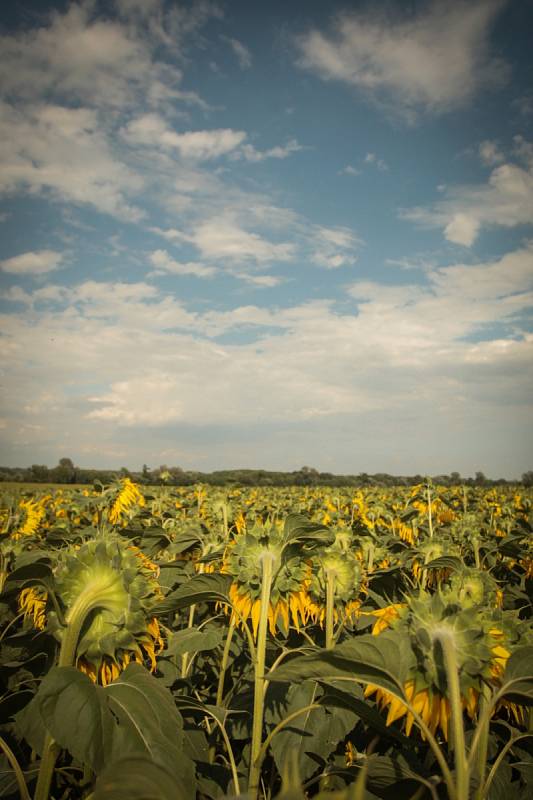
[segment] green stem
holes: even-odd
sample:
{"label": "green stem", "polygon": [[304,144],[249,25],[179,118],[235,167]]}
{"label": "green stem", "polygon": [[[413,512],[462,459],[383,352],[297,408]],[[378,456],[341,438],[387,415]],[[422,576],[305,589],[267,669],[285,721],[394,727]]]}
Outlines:
{"label": "green stem", "polygon": [[0,748],[4,753],[15,775],[21,800],[31,800],[26,784],[22,770],[15,755],[2,737],[0,737]]}
{"label": "green stem", "polygon": [[457,800],[468,800],[469,792],[470,772],[466,752],[463,717],[458,667],[454,640],[452,635],[447,629],[441,629],[436,636],[442,647],[448,687],[448,691],[451,708],[454,753],[456,780]]}
{"label": "green stem", "polygon": [[273,575],[273,565],[274,555],[266,550],[261,556],[262,576],[262,586],[260,604],[260,614],[256,652],[254,663],[254,702],[248,792],[252,800],[258,797],[260,778],[260,770],[261,766],[259,758],[261,749],[264,709],[264,681],[268,616]]}
{"label": "green stem", "polygon": [[[186,678],[187,673],[188,653],[189,652],[185,652],[182,656],[181,663],[181,678]],[[195,609],[197,607],[193,604],[190,608],[187,629],[192,629],[194,622]]]}
{"label": "green stem", "polygon": [[432,515],[431,494],[431,490],[429,484],[426,489],[426,493],[428,509],[428,523],[429,537],[433,539],[433,524]]}
{"label": "green stem", "polygon": [[233,616],[230,621],[222,656],[221,665],[219,674],[217,692],[215,704],[218,708],[222,705],[223,699],[223,694],[225,678],[228,663],[231,644],[236,624]]}
{"label": "green stem", "polygon": [[335,587],[335,579],[336,575],[335,570],[329,569],[326,572],[326,637],[325,646],[327,650],[333,648],[335,642],[334,637],[334,609]]}
{"label": "green stem", "polygon": [[489,687],[485,685],[480,695],[480,700],[478,724],[479,731],[479,746],[474,756],[475,770],[478,780],[478,788],[475,796],[475,800],[482,800],[486,796],[483,785],[485,778],[488,751],[489,731],[490,717],[485,713],[485,709],[490,703],[491,692]]}

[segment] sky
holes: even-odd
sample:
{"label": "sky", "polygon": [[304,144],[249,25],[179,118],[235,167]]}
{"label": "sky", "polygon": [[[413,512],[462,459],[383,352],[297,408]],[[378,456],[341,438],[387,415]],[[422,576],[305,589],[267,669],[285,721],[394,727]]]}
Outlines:
{"label": "sky", "polygon": [[324,3],[317,0],[197,2],[126,0],[58,2],[19,0],[0,9],[0,370],[2,389],[0,463],[7,466],[54,465],[64,456],[81,466],[117,468],[166,465],[205,471],[227,468],[298,469],[304,465],[335,473],[472,474],[514,478],[533,467],[533,331],[533,61],[529,39],[533,24],[533,4],[527,0],[460,0]]}

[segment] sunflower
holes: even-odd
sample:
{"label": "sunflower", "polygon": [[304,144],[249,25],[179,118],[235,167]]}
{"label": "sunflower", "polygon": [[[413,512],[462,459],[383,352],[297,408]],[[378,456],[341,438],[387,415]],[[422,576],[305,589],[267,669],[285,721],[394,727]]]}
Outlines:
{"label": "sunflower", "polygon": [[334,599],[333,615],[335,623],[353,618],[357,614],[361,604],[360,596],[365,590],[364,571],[360,561],[354,553],[346,550],[337,541],[334,545],[320,553],[313,560],[313,567],[307,590],[308,600],[305,605],[307,617],[316,623],[323,627],[326,617],[326,597],[329,580],[332,584]]}
{"label": "sunflower", "polygon": [[117,537],[112,535],[88,541],[77,549],[73,547],[59,554],[54,579],[54,593],[63,610],[61,620],[56,610],[45,613],[49,593],[43,588],[35,586],[23,590],[19,597],[19,605],[27,620],[40,630],[46,628],[63,643],[68,631],[80,625],[79,618],[85,618],[77,641],[74,660],[78,668],[104,685],[114,679],[130,661],[144,662],[148,658],[152,672],[156,666],[156,656],[163,648],[164,644],[157,620],[149,611],[161,594],[157,576],[157,567],[140,551]]}
{"label": "sunflower", "polygon": [[298,548],[289,546],[285,534],[285,528],[279,523],[268,525],[257,523],[228,544],[221,571],[232,576],[233,580],[229,592],[234,612],[235,620],[242,623],[250,617],[254,638],[257,634],[261,610],[261,593],[263,577],[262,560],[266,554],[272,559],[272,569],[273,577],[268,614],[269,629],[273,636],[279,630],[286,635],[290,622],[299,630],[300,623],[305,624],[310,614],[311,602],[308,592],[311,580],[311,563],[309,558],[304,558]]}
{"label": "sunflower", "polygon": [[[387,628],[391,628],[390,636],[397,641],[408,661],[407,675],[403,687],[406,698],[434,735],[438,729],[447,741],[451,710],[446,672],[443,664],[440,636],[444,633],[452,640],[458,666],[462,707],[472,720],[476,715],[480,696],[484,685],[499,686],[509,655],[512,636],[511,626],[502,622],[501,612],[483,605],[463,606],[457,592],[450,589],[431,595],[421,589],[419,596],[408,598],[405,605],[390,606],[381,610],[380,629],[372,631],[378,635]],[[405,717],[405,733],[410,735],[414,721],[414,716],[403,701],[382,688],[368,683],[364,696],[374,696],[379,707],[387,710],[386,725]]]}
{"label": "sunflower", "polygon": [[19,609],[23,612],[25,621],[30,621],[37,630],[44,630],[46,626],[46,608],[48,596],[47,590],[39,586],[33,586],[22,590],[19,596],[18,601]]}
{"label": "sunflower", "polygon": [[124,514],[128,511],[135,505],[144,506],[145,504],[144,497],[136,485],[128,478],[124,478],[119,487],[119,489],[108,515],[109,522],[114,525],[118,524],[121,520]]}
{"label": "sunflower", "polygon": [[27,499],[27,500],[22,499],[18,505],[17,514],[16,529],[11,535],[12,540],[17,540],[22,537],[34,535],[39,529],[46,513],[46,504],[49,497],[44,497],[38,500]]}

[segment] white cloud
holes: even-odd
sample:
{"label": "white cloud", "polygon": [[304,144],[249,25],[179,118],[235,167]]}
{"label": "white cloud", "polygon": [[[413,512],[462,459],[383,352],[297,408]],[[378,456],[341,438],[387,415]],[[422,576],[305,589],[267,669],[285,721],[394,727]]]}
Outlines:
{"label": "white cloud", "polygon": [[219,37],[229,45],[237,58],[240,68],[244,70],[250,68],[252,64],[252,58],[250,50],[241,42],[234,38],[226,36]]}
{"label": "white cloud", "polygon": [[280,159],[284,159],[288,157],[293,153],[306,149],[298,143],[296,139],[292,139],[284,146],[276,146],[264,151],[257,150],[253,145],[248,144],[244,144],[236,154],[237,157],[242,157],[247,161],[255,163],[263,161],[269,158]]}
{"label": "white cloud", "polygon": [[479,154],[482,161],[489,166],[493,166],[504,161],[505,160],[504,156],[499,149],[497,143],[489,140],[484,140],[479,147]]}
{"label": "white cloud", "polygon": [[468,246],[473,244],[482,228],[496,226],[512,228],[521,225],[533,225],[533,145],[522,137],[514,137],[513,153],[518,163],[514,163],[508,160],[495,166],[492,170],[487,183],[477,186],[464,186],[446,187],[443,192],[444,198],[428,208],[420,207],[400,212],[402,217],[426,226],[443,228],[445,237],[450,241]]}
{"label": "white cloud", "polygon": [[94,111],[82,108],[75,109],[52,105],[43,105],[25,109],[16,109],[8,104],[0,104],[0,139],[3,143],[0,153],[0,193],[27,189],[32,193],[51,191],[56,198],[84,205],[89,203],[104,212],[128,221],[139,221],[144,213],[128,200],[128,195],[138,192],[143,184],[142,179],[115,156],[104,132],[99,129],[97,116]]}
{"label": "white cloud", "polygon": [[388,166],[384,159],[377,157],[375,153],[369,152],[365,156],[364,163],[371,164],[375,165],[378,170],[383,171],[388,171]]}
{"label": "white cloud", "polygon": [[195,245],[203,256],[209,259],[232,259],[236,261],[251,260],[260,263],[292,260],[295,254],[295,244],[288,242],[277,243],[269,241],[257,233],[250,232],[241,227],[238,222],[228,216],[213,217],[197,225],[188,239],[191,243]]}
{"label": "white cloud", "polygon": [[344,174],[352,176],[357,176],[361,174],[361,171],[351,165],[346,165],[343,169],[339,171],[339,174]]}
{"label": "white cloud", "polygon": [[58,268],[63,259],[63,254],[50,250],[40,250],[42,251],[28,252],[0,261],[0,268],[5,272],[17,275],[27,274],[36,275],[40,275],[48,273]]}
{"label": "white cloud", "polygon": [[406,8],[403,18],[375,11],[339,14],[334,19],[330,35],[315,29],[297,39],[300,66],[316,73],[325,80],[338,80],[363,90],[373,96],[409,110],[420,108],[431,111],[445,111],[462,104],[482,85],[502,81],[507,75],[506,66],[489,55],[488,36],[491,25],[506,0],[457,0],[445,4],[434,0],[417,12],[409,14]]}
{"label": "white cloud", "polygon": [[357,259],[355,253],[361,242],[349,228],[339,226],[332,228],[321,226],[316,226],[313,237],[310,242],[312,253],[311,259],[314,264],[329,269],[334,269],[355,264]]}
{"label": "white cloud", "polygon": [[193,275],[202,278],[208,278],[213,276],[217,270],[213,267],[204,265],[197,262],[188,262],[184,263],[176,261],[170,257],[167,251],[163,250],[156,250],[150,254],[149,258],[156,270],[153,274]]}
{"label": "white cloud", "polygon": [[179,90],[183,73],[174,66],[154,58],[155,47],[163,41],[173,47],[174,55],[181,52],[183,35],[189,35],[205,21],[209,15],[195,16],[193,8],[189,14],[183,9],[163,13],[162,3],[145,4],[145,10],[151,10],[148,27],[139,10],[139,4],[120,2],[119,7],[125,14],[124,22],[99,19],[93,15],[94,4],[72,2],[65,13],[53,10],[45,24],[17,35],[11,34],[0,37],[2,64],[0,71],[0,87],[6,93],[30,100],[41,98],[51,91],[96,107],[124,108],[142,101],[154,106],[174,100],[206,106],[196,94]]}
{"label": "white cloud", "polygon": [[448,241],[470,247],[474,242],[477,237],[479,231],[480,225],[479,221],[467,214],[458,212],[454,215],[444,229],[444,233],[445,237]]}
{"label": "white cloud", "polygon": [[201,161],[213,159],[226,155],[237,148],[246,138],[246,132],[227,129],[189,131],[178,133],[172,129],[160,115],[153,113],[149,113],[133,120],[120,132],[129,143],[173,150],[177,150],[182,158],[194,161]]}

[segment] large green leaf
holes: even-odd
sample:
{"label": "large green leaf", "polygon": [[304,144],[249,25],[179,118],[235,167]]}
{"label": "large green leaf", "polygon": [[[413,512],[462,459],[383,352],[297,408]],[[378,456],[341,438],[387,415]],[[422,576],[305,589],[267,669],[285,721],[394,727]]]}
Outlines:
{"label": "large green leaf", "polygon": [[165,655],[174,657],[178,657],[186,653],[212,650],[219,646],[223,641],[224,635],[223,630],[212,628],[208,630],[201,630],[195,627],[190,627],[170,634],[167,646],[165,650]]}
{"label": "large green leaf", "polygon": [[193,763],[183,753],[183,723],[170,692],[141,665],[131,663],[115,682],[105,687],[95,686],[86,675],[71,667],[55,668],[44,678],[33,702],[54,740],[78,760],[87,765],[97,774],[114,761],[130,756],[142,757],[164,768],[178,781],[185,782],[193,796],[195,783]]}
{"label": "large green leaf", "polygon": [[291,686],[287,692],[282,708],[272,707],[266,709],[265,718],[272,728],[281,721],[301,710],[301,713],[296,716],[272,738],[271,750],[279,772],[283,775],[296,753],[299,772],[303,780],[307,780],[317,769],[317,758],[325,760],[357,722],[357,716],[349,709],[336,709],[333,715],[324,706],[309,709],[305,707],[319,702],[321,691],[315,681],[307,681],[301,684]]}
{"label": "large green leaf", "polygon": [[182,781],[159,765],[145,758],[129,757],[112,762],[97,779],[92,800],[141,800],[191,800],[190,788]]}
{"label": "large green leaf", "polygon": [[533,705],[533,646],[529,645],[524,647],[519,648],[512,654],[507,663],[500,692],[513,701],[525,705]]}
{"label": "large green leaf", "polygon": [[310,677],[319,681],[344,680],[374,684],[396,695],[403,696],[403,686],[405,675],[405,665],[401,647],[394,637],[394,632],[386,632],[377,637],[366,635],[352,638],[329,650],[318,651],[316,655],[297,657],[274,670],[267,676],[270,681],[302,682]]}
{"label": "large green leaf", "polygon": [[322,525],[310,522],[305,516],[298,514],[289,514],[285,520],[283,534],[283,541],[286,548],[289,544],[292,550],[294,545],[298,545],[300,551],[306,553],[321,546],[332,544],[335,539],[335,535],[333,531]]}
{"label": "large green leaf", "polygon": [[200,574],[192,578],[153,607],[152,611],[155,616],[179,610],[198,603],[216,601],[229,603],[228,593],[231,582],[230,576],[217,574]]}

